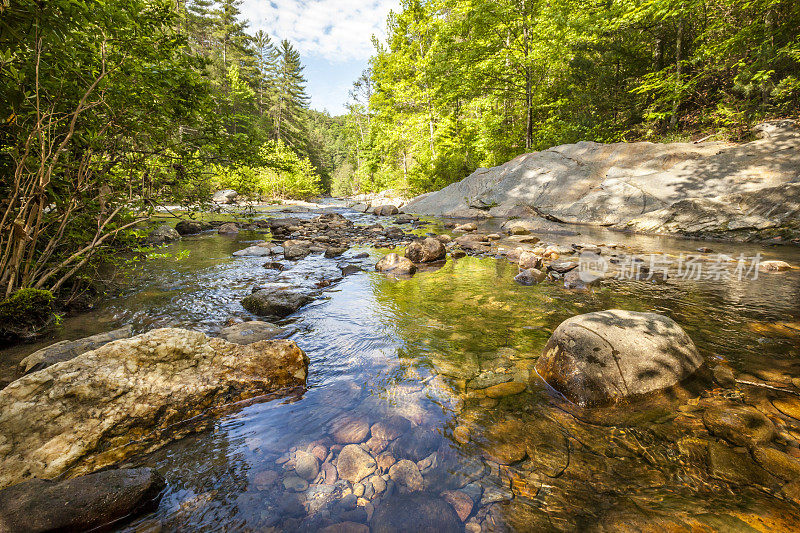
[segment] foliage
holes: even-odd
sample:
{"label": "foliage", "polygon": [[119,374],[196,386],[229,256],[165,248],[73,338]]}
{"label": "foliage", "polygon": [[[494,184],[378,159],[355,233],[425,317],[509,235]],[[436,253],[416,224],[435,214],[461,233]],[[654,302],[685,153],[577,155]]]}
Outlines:
{"label": "foliage", "polygon": [[790,0],[645,0],[615,0],[595,4],[570,0],[402,0],[400,11],[389,15],[386,42],[375,42],[376,50],[366,75],[356,82],[349,112],[336,127],[349,139],[346,161],[335,163],[332,190],[368,192],[390,187],[416,193],[437,189],[461,179],[480,166],[495,166],[522,153],[581,140],[604,142],[675,137],[701,137],[713,132],[735,139],[747,136],[753,123],[764,118],[798,115],[800,104],[800,3]]}
{"label": "foliage", "polygon": [[11,338],[27,335],[43,327],[56,318],[54,311],[54,295],[49,291],[25,288],[16,291],[10,296],[0,302],[0,337]]}
{"label": "foliage", "polygon": [[282,141],[269,140],[261,147],[257,155],[249,165],[216,166],[214,182],[217,188],[223,189],[230,188],[248,196],[263,198],[292,198],[305,199],[317,196],[321,193],[320,179],[316,174],[312,165],[307,158],[301,158]]}

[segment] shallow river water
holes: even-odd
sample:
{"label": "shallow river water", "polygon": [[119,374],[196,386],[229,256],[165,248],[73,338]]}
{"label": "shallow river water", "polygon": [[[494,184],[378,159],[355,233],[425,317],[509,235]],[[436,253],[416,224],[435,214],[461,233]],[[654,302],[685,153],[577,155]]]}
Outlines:
{"label": "shallow river water", "polygon": [[[151,259],[130,276],[130,289],[89,313],[66,319],[59,338],[76,338],[132,323],[136,332],[164,326],[190,327],[213,335],[232,317],[253,319],[238,303],[253,287],[283,276],[299,284],[337,273],[345,261],[365,267],[330,287],[323,296],[280,323],[310,358],[308,390],[288,398],[250,402],[221,411],[210,428],[125,463],[155,467],[169,484],[157,510],[122,527],[126,531],[316,531],[336,522],[368,523],[378,508],[411,489],[421,489],[430,502],[442,497],[455,502],[469,531],[704,530],[714,531],[793,530],[800,528],[800,508],[785,483],[800,474],[800,421],[788,415],[800,413],[800,351],[800,274],[796,271],[761,275],[755,280],[609,281],[589,291],[573,292],[554,282],[525,288],[513,282],[518,267],[503,258],[465,257],[406,279],[394,279],[374,272],[374,262],[386,251],[354,249],[338,260],[311,255],[281,273],[261,267],[266,258],[230,256],[264,235],[244,232],[232,238],[210,233],[185,238],[161,251],[174,254],[188,249],[188,256]],[[538,377],[532,367],[553,330],[564,320],[577,314],[614,308],[661,313],[677,321],[693,339],[709,367],[731,366],[739,384],[720,386],[707,371],[681,388],[615,408],[581,409],[565,401]],[[776,426],[776,437],[766,446],[780,452],[780,468],[752,450],[715,436],[702,420],[708,402],[746,403],[762,411]],[[726,244],[628,235],[571,227],[581,235],[539,235],[560,244],[613,241],[646,252],[691,252],[703,244],[733,256],[756,254],[800,265],[798,248]],[[297,449],[331,460],[345,442],[365,442],[378,468],[357,486],[345,481],[306,484],[293,473]],[[481,395],[482,386],[511,380],[528,384],[525,392],[497,399]],[[412,461],[422,477],[397,471],[389,475],[387,455]],[[38,346],[30,345],[0,352],[5,362],[15,361]],[[433,522],[441,510],[433,505],[414,510],[418,518]],[[374,217],[338,210],[358,223],[374,223]],[[351,259],[366,250],[370,258]],[[436,222],[423,231],[443,229]]]}

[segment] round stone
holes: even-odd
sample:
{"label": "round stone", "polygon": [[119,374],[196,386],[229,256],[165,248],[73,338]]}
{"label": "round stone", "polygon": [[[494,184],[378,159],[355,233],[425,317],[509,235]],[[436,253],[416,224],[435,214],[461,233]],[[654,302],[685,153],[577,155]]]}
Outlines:
{"label": "round stone", "polygon": [[335,442],[342,444],[360,443],[364,441],[369,433],[370,429],[369,423],[366,418],[356,416],[346,415],[336,419],[331,423],[330,432]]}
{"label": "round stone", "polygon": [[295,471],[298,476],[308,481],[314,480],[317,476],[319,472],[319,466],[317,458],[313,454],[303,451],[297,450],[295,458]]}
{"label": "round stone", "polygon": [[338,477],[354,483],[358,482],[375,471],[376,467],[375,459],[368,453],[360,447],[354,444],[349,444],[343,448],[338,457],[337,464]]}
{"label": "round stone", "polygon": [[703,415],[703,422],[710,432],[723,438],[736,445],[747,446],[766,443],[772,440],[775,430],[773,423],[762,413],[753,407],[747,405],[727,404],[709,406]]}

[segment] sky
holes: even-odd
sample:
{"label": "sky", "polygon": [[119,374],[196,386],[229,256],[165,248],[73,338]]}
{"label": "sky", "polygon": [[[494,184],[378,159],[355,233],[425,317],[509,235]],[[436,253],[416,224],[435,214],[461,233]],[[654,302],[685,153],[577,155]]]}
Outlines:
{"label": "sky", "polygon": [[398,10],[400,0],[244,0],[241,7],[242,15],[251,21],[249,29],[251,34],[261,29],[270,34],[275,42],[285,38],[292,42],[300,53],[304,65],[312,109],[325,110],[334,115],[346,113],[345,107],[352,84],[368,66],[368,60],[374,51],[370,37],[375,34],[382,41],[385,37],[386,19],[390,10]]}

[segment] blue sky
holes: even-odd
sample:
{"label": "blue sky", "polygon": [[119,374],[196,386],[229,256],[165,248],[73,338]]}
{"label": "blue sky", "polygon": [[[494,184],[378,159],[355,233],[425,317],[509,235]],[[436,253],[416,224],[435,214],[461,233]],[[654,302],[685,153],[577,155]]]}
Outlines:
{"label": "blue sky", "polygon": [[386,18],[390,10],[398,10],[400,0],[243,0],[242,15],[250,20],[250,32],[261,29],[270,34],[274,40],[289,39],[299,51],[306,67],[305,71],[312,108],[321,110],[326,109],[334,115],[344,113],[349,91],[353,83],[367,66],[373,50],[371,38],[374,34],[381,40],[385,38]]}

